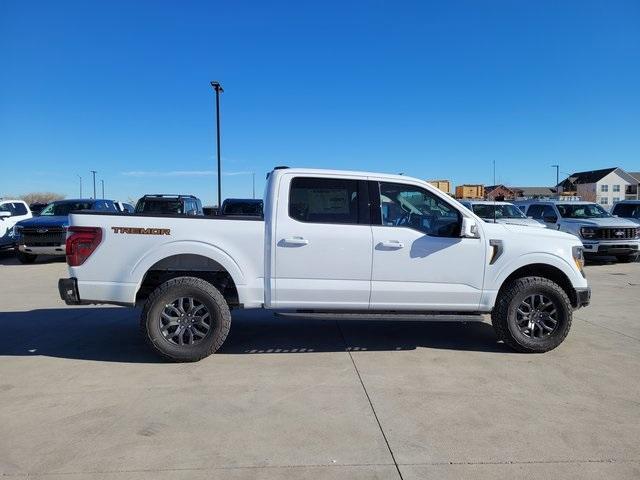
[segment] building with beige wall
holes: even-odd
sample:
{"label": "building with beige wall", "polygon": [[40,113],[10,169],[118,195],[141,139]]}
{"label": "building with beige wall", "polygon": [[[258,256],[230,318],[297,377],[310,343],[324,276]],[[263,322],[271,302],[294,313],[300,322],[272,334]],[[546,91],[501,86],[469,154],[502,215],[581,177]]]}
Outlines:
{"label": "building with beige wall", "polygon": [[456,186],[455,197],[458,199],[484,199],[485,195],[484,184],[464,184],[462,185]]}
{"label": "building with beige wall", "polygon": [[440,190],[448,194],[451,194],[451,182],[448,180],[427,180],[428,184],[429,183]]}

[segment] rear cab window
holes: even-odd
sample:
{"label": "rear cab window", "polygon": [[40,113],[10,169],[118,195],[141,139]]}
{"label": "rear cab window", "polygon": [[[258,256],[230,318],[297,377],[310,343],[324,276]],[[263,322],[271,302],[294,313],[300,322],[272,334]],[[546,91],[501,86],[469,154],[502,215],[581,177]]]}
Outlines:
{"label": "rear cab window", "polygon": [[311,223],[344,224],[355,224],[368,223],[369,215],[368,202],[365,202],[367,191],[366,181],[336,178],[302,177],[297,177],[291,180],[289,195],[289,217],[300,222]]}

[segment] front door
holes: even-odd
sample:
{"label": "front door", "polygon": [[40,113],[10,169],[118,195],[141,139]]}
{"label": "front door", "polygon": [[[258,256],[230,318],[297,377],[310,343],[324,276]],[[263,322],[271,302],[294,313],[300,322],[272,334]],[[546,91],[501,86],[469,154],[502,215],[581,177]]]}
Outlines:
{"label": "front door", "polygon": [[379,225],[372,225],[373,237],[373,253],[371,309],[389,310],[476,311],[480,302],[484,277],[486,249],[482,238],[460,238],[461,214],[450,202],[417,185],[379,182],[380,218],[371,220]]}
{"label": "front door", "polygon": [[327,176],[316,176],[312,177],[284,175],[279,190],[289,192],[288,199],[279,196],[278,200],[275,238],[272,247],[275,257],[275,271],[271,274],[275,280],[272,291],[272,306],[281,308],[314,309],[332,308],[357,309],[367,309],[369,304],[372,251],[372,236],[369,215],[367,183],[361,180]]}

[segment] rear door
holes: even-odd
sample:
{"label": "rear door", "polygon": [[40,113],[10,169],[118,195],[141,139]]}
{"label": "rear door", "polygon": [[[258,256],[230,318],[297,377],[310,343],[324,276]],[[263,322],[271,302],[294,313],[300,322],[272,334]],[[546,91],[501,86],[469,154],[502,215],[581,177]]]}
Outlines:
{"label": "rear door", "polygon": [[367,182],[356,178],[326,175],[302,175],[292,174],[283,176],[279,186],[280,191],[289,193],[278,197],[275,233],[272,247],[275,257],[273,277],[274,283],[272,306],[283,308],[327,308],[366,309],[369,305],[372,252],[372,230],[369,221],[369,213]]}

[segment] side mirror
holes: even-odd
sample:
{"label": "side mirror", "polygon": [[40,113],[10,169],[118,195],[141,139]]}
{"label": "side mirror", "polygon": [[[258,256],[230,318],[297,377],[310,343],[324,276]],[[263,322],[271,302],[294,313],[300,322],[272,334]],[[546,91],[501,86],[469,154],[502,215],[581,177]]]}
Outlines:
{"label": "side mirror", "polygon": [[557,217],[555,216],[544,216],[543,219],[544,222],[547,223],[556,223],[557,221]]}
{"label": "side mirror", "polygon": [[12,216],[11,212],[7,211],[0,211],[0,219],[2,219],[7,218]]}
{"label": "side mirror", "polygon": [[461,237],[466,238],[480,238],[478,226],[476,220],[468,217],[462,216],[461,233]]}

